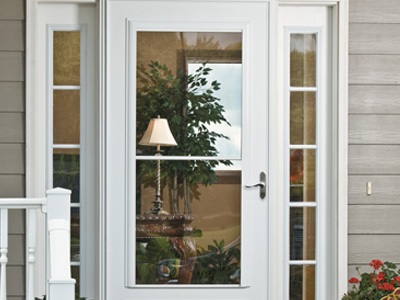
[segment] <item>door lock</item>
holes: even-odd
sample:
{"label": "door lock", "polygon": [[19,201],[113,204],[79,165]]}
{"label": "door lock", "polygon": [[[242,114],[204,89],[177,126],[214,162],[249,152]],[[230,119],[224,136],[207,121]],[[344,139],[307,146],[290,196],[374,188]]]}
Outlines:
{"label": "door lock", "polygon": [[246,188],[250,188],[259,187],[260,189],[260,198],[263,199],[265,198],[266,194],[266,173],[262,171],[261,173],[260,171],[260,182],[255,184],[249,185],[245,185]]}

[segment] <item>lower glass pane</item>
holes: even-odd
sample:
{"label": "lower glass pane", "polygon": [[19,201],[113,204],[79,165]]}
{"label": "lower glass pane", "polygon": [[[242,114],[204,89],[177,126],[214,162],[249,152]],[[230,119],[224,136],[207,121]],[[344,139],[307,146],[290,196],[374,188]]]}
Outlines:
{"label": "lower glass pane", "polygon": [[290,300],[315,300],[315,265],[290,265]]}
{"label": "lower glass pane", "polygon": [[315,208],[300,207],[290,208],[290,260],[315,260],[315,217]]}
{"label": "lower glass pane", "polygon": [[80,157],[78,149],[54,149],[53,160],[53,187],[59,187],[71,190],[71,203],[80,203],[80,190],[79,186],[80,182]]}
{"label": "lower glass pane", "polygon": [[141,284],[236,284],[240,283],[241,184],[241,170],[231,168],[227,170],[218,169],[218,161],[160,161],[161,170],[160,197],[162,204],[158,203],[156,192],[156,179],[157,161],[137,161],[137,200],[136,232],[137,236],[136,271],[136,283]]}
{"label": "lower glass pane", "polygon": [[78,208],[72,208],[71,211],[71,261],[80,261],[80,209]]}
{"label": "lower glass pane", "polygon": [[80,291],[80,266],[71,266],[71,275],[76,281],[75,287],[75,291],[76,299],[79,299]]}

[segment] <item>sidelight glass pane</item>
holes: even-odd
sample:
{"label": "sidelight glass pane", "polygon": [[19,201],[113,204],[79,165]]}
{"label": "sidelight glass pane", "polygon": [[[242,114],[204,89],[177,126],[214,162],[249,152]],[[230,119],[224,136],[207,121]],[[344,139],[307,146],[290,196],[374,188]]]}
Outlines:
{"label": "sidelight glass pane", "polygon": [[300,145],[312,145],[316,143],[316,92],[291,92],[290,97],[290,143]]}
{"label": "sidelight glass pane", "polygon": [[71,261],[75,262],[80,261],[80,209],[74,206],[71,210]]}
{"label": "sidelight glass pane", "polygon": [[316,87],[316,34],[290,34],[290,85],[293,87]]}
{"label": "sidelight glass pane", "polygon": [[156,147],[149,147],[140,142],[144,135],[151,119],[159,117],[167,119],[171,132],[175,139],[177,145],[173,147],[163,147],[163,156],[204,156],[239,159],[241,155],[242,78],[242,34],[233,32],[226,33],[188,32],[137,32],[137,100],[136,105],[137,155],[154,155]]}
{"label": "sidelight glass pane", "polygon": [[80,31],[54,31],[53,36],[53,75],[54,85],[80,85]]}
{"label": "sidelight glass pane", "polygon": [[240,284],[240,272],[241,196],[241,170],[234,168],[222,170],[217,169],[218,161],[175,161],[161,160],[160,165],[160,198],[163,202],[161,212],[157,212],[156,208],[157,174],[157,161],[141,160],[137,162],[136,203],[137,212],[136,225],[137,248],[136,257],[136,283],[144,284]]}
{"label": "sidelight glass pane", "polygon": [[53,156],[53,187],[60,187],[71,190],[71,203],[79,203],[80,201],[80,158],[79,154],[69,154],[70,149],[55,149]]}
{"label": "sidelight glass pane", "polygon": [[295,149],[290,151],[290,200],[293,202],[315,202],[315,196],[316,176],[315,178],[316,171],[315,150]]}
{"label": "sidelight glass pane", "polygon": [[74,265],[72,266],[71,267],[71,277],[75,279],[76,280],[75,289],[75,295],[80,295],[80,266]]}
{"label": "sidelight glass pane", "polygon": [[315,265],[291,265],[290,268],[290,300],[315,300]]}
{"label": "sidelight glass pane", "polygon": [[80,144],[80,90],[54,90],[53,95],[53,144]]}
{"label": "sidelight glass pane", "polygon": [[316,231],[315,227],[316,217],[315,212],[315,208],[303,207],[292,207],[290,210],[290,260],[315,260],[315,235]]}

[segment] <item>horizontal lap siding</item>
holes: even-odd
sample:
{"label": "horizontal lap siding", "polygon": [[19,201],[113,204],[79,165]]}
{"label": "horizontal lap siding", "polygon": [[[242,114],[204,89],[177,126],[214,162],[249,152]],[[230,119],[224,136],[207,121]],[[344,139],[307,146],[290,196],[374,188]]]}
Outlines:
{"label": "horizontal lap siding", "polygon": [[[350,0],[349,51],[349,180],[348,184],[349,200],[349,276],[357,275],[355,266],[361,266],[362,271],[371,271],[368,263],[373,259],[389,260],[400,264],[400,258],[398,250],[400,243],[400,88],[400,0]],[[372,195],[366,195],[366,182],[372,182]]]}
{"label": "horizontal lap siding", "polygon": [[[25,103],[24,99],[25,77],[25,0],[0,0],[0,121],[0,197],[25,197],[25,191]],[[9,210],[9,244],[7,276],[7,285],[8,299],[20,300],[25,298],[25,255],[23,250],[25,243],[25,219],[24,212],[19,210]]]}

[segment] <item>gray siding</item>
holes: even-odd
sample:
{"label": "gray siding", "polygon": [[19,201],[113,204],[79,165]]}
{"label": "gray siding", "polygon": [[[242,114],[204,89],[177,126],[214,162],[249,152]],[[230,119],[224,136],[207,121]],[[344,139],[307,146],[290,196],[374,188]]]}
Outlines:
{"label": "gray siding", "polygon": [[[25,193],[25,136],[24,129],[25,125],[24,100],[24,82],[25,30],[25,0],[0,0],[0,120],[0,197],[23,197]],[[10,211],[9,222],[10,229],[9,242],[9,262],[7,272],[8,299],[22,300],[25,293],[24,278],[25,269],[24,265],[25,259],[23,249],[25,243],[24,226],[24,211]]]}
{"label": "gray siding", "polygon": [[[355,275],[354,266],[361,266],[365,271],[370,270],[368,263],[373,259],[389,260],[399,264],[398,246],[400,242],[400,82],[400,0],[350,0],[349,55],[349,275]],[[368,181],[372,182],[372,196],[366,196],[366,185]]]}

